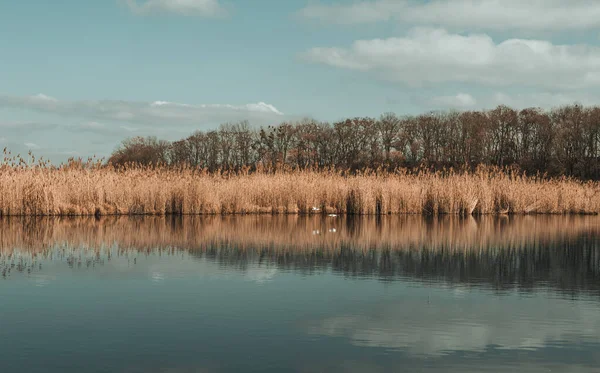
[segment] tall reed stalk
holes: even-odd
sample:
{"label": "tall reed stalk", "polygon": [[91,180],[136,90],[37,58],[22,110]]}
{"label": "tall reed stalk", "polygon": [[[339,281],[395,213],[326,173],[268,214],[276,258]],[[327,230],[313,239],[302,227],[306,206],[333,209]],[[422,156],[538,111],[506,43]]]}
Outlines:
{"label": "tall reed stalk", "polygon": [[481,168],[471,173],[451,171],[437,172],[399,170],[395,172],[366,171],[351,175],[336,171],[292,171],[272,173],[259,172],[253,173],[211,173],[186,167],[178,168],[132,166],[119,168],[105,166],[91,160],[86,163],[74,162],[56,168],[43,161],[11,163],[6,161],[0,167],[0,216],[150,215],[231,214],[342,214],[377,215],[395,214],[458,215],[507,214],[598,214],[600,210],[600,184],[596,182],[584,182],[565,177],[552,179],[489,168]]}

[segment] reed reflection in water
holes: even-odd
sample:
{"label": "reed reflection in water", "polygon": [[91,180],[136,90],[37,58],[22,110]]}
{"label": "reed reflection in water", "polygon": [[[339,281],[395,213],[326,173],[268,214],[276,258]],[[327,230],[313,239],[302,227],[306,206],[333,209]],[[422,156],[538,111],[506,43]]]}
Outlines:
{"label": "reed reflection in water", "polygon": [[24,263],[43,256],[61,249],[63,257],[75,261],[75,253],[80,249],[92,250],[96,261],[107,255],[128,255],[132,251],[146,253],[185,251],[193,258],[206,258],[228,268],[246,271],[255,264],[307,274],[327,270],[347,276],[369,277],[390,280],[406,277],[427,281],[440,281],[492,287],[499,290],[517,288],[525,290],[540,286],[548,286],[565,292],[600,291],[600,249],[598,244],[600,216],[534,216],[465,218],[449,217],[426,219],[419,217],[363,217],[235,216],[231,217],[168,217],[48,218],[0,219],[0,248],[4,263],[16,263],[14,258],[19,258],[23,271],[28,267]]}
{"label": "reed reflection in water", "polygon": [[396,371],[400,367],[412,372],[596,372],[600,361],[600,247],[599,216],[541,216],[427,219],[405,216],[377,217],[238,216],[234,217],[161,217],[0,219],[0,331],[1,371],[70,372],[381,372]]}

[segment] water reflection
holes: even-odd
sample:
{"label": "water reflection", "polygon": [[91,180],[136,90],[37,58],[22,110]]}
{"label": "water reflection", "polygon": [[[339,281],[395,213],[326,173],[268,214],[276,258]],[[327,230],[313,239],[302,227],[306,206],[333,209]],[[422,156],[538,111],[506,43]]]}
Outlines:
{"label": "water reflection", "polygon": [[[467,218],[445,217],[437,219],[424,219],[420,217],[356,218],[286,216],[238,216],[234,217],[155,217],[135,218],[127,217],[55,219],[0,219],[0,271],[12,265],[17,272],[37,270],[34,258],[63,256],[69,266],[95,267],[96,263],[121,255],[131,256],[131,252],[164,255],[183,251],[192,258],[207,259],[227,269],[242,271],[259,282],[268,281],[278,271],[292,271],[307,275],[330,270],[345,277],[372,278],[388,281],[409,277],[414,280],[487,287],[500,291],[515,289],[526,292],[544,286],[568,294],[586,293],[600,294],[600,216],[544,216]],[[154,277],[159,282],[162,276],[158,272]],[[83,248],[87,253],[74,252]]]}
{"label": "water reflection", "polygon": [[3,371],[52,372],[285,372],[389,372],[401,368],[413,372],[595,372],[600,364],[600,268],[600,217],[508,217],[423,219],[419,217],[364,218],[247,216],[231,217],[60,219],[0,219],[0,298],[5,301],[0,308],[0,348]]}
{"label": "water reflection", "polygon": [[313,249],[332,250],[349,245],[363,250],[378,249],[444,248],[452,250],[477,250],[500,247],[505,248],[517,248],[598,233],[600,229],[600,216],[532,216],[460,218],[451,216],[425,219],[417,216],[363,217],[268,216],[151,217],[57,218],[0,218],[0,249],[4,254],[16,248],[33,252],[41,251],[58,242],[66,242],[77,246],[96,247],[117,242],[120,246],[141,249],[161,247],[176,247],[186,249],[196,249],[216,244],[236,245],[239,249],[274,246],[280,249]]}
{"label": "water reflection", "polygon": [[553,299],[549,301],[544,297],[538,297],[514,299],[508,298],[492,298],[477,303],[477,297],[443,297],[434,290],[426,307],[419,298],[395,302],[386,302],[385,307],[376,304],[367,312],[359,314],[351,313],[333,316],[317,322],[309,328],[310,333],[348,338],[357,346],[378,347],[401,350],[417,355],[441,355],[462,352],[485,353],[492,345],[495,350],[506,350],[535,351],[553,344],[575,345],[590,342],[599,347],[600,315],[591,303],[574,304],[566,299]]}

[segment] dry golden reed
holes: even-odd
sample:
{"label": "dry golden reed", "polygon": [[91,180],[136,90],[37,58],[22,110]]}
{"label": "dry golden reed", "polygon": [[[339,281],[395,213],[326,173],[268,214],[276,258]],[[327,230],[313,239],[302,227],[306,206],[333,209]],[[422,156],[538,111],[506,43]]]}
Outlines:
{"label": "dry golden reed", "polygon": [[161,168],[129,167],[118,169],[106,166],[73,163],[67,166],[55,167],[44,165],[0,165],[0,216],[39,216],[213,214],[348,214],[375,215],[396,214],[457,215],[500,214],[598,214],[600,210],[599,182],[584,182],[569,178],[549,179],[490,169],[480,169],[472,173],[448,172],[363,172],[351,176],[332,171],[292,171],[273,173],[209,173],[187,168]]}

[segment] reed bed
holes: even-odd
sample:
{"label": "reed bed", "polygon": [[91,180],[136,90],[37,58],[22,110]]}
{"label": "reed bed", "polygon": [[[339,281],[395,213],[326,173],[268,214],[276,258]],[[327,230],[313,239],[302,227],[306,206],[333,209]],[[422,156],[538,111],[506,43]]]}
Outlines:
{"label": "reed bed", "polygon": [[350,175],[333,171],[303,171],[240,173],[209,173],[190,168],[134,167],[115,168],[109,166],[73,164],[59,167],[43,165],[5,165],[0,165],[0,216],[66,216],[143,215],[264,214],[337,214],[360,215],[413,214],[438,215],[528,214],[598,214],[600,210],[600,184],[596,182],[585,182],[570,178],[547,178],[494,169],[482,168],[474,172],[410,172],[403,170],[395,172],[364,171]]}

